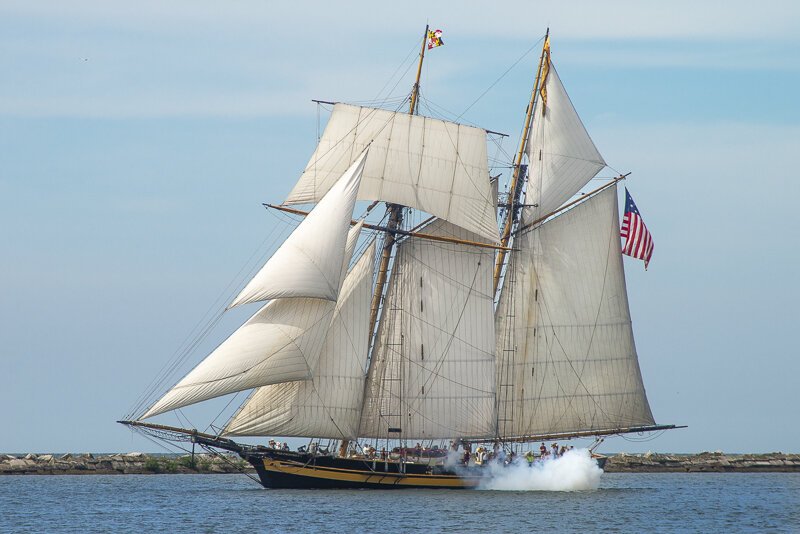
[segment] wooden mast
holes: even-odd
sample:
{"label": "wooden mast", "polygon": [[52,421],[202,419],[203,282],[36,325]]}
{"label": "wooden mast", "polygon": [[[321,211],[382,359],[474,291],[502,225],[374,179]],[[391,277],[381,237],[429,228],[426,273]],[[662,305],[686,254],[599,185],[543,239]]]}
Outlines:
{"label": "wooden mast", "polygon": [[[376,334],[375,327],[382,297],[384,293],[391,255],[396,241],[397,231],[402,222],[404,206],[387,202],[389,214],[386,231],[387,231],[379,265],[375,289],[371,303],[369,327],[370,349],[372,348],[374,338]],[[414,115],[417,107],[421,75],[429,29],[429,25],[426,25],[422,41],[417,73],[410,99],[409,114]],[[343,438],[339,450],[339,456],[345,456],[349,445],[349,440]]]}
{"label": "wooden mast", "polygon": [[[390,259],[396,240],[396,231],[402,222],[403,214],[403,206],[395,204],[388,204],[389,215],[386,239],[382,251],[376,282],[376,286],[371,305],[369,328],[368,332],[371,338],[374,337],[374,331],[381,300],[383,295]],[[427,24],[423,37],[417,73],[410,100],[409,114],[414,115],[417,109],[421,74],[429,28]]]}
{"label": "wooden mast", "polygon": [[521,196],[523,181],[521,162],[526,148],[533,117],[533,110],[539,87],[545,53],[549,42],[549,27],[546,33],[538,67],[534,86],[531,95],[526,114],[522,136],[515,161],[510,190],[509,206],[500,242],[501,248],[497,253],[493,282],[493,292],[496,293],[506,256],[506,249],[511,238],[513,227],[518,217],[518,203]]}

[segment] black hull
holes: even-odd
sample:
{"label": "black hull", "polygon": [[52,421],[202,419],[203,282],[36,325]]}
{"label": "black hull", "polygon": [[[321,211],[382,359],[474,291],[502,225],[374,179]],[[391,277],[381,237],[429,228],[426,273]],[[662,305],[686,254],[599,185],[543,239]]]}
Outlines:
{"label": "black hull", "polygon": [[[478,487],[485,480],[485,473],[482,467],[459,467],[458,472],[444,467],[422,463],[404,463],[389,461],[339,458],[281,451],[241,454],[255,469],[264,488],[283,489],[409,489],[413,488],[442,489],[469,489]],[[594,458],[602,469],[605,464],[606,458],[601,456]]]}
{"label": "black hull", "polygon": [[280,451],[245,454],[241,455],[255,468],[263,487],[269,488],[308,489],[389,489],[412,488],[438,488],[461,489],[476,487],[481,481],[482,469],[478,467],[460,468],[458,474],[441,466],[435,466],[422,463],[404,463],[389,461],[338,458]]}

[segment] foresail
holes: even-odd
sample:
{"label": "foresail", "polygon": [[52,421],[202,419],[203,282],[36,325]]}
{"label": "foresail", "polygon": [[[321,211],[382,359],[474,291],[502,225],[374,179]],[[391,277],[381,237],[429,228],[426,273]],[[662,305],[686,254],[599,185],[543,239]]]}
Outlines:
{"label": "foresail", "polygon": [[[494,435],[495,406],[494,393],[494,336],[492,282],[493,254],[490,250],[462,245],[409,238],[399,245],[387,296],[384,303],[377,341],[372,354],[359,436],[371,438],[443,439],[461,437],[490,437]],[[478,236],[438,219],[425,229],[425,233],[478,241]]]}
{"label": "foresail", "polygon": [[316,367],[311,380],[268,385],[257,389],[226,426],[224,434],[230,436],[251,435],[296,436],[311,436],[337,439],[356,438],[361,410],[369,339],[368,329],[375,250],[374,242],[364,253],[344,280],[336,310]]}
{"label": "foresail", "polygon": [[[497,373],[500,435],[516,437],[578,431],[610,429],[654,423],[642,382],[632,331],[620,246],[616,187],[611,187],[541,226],[517,237],[514,244],[516,250],[508,269],[497,312]],[[531,211],[526,211],[522,220],[531,220]]]}
{"label": "foresail", "polygon": [[366,150],[354,155],[355,161],[336,175],[334,185],[255,276],[232,302],[230,307],[253,302],[279,298],[302,297],[336,300],[343,271],[342,269],[346,236],[349,226],[367,154]]}
{"label": "foresail", "polygon": [[[531,215],[533,220],[552,212],[574,195],[605,166],[605,162],[589,136],[570,100],[552,63],[545,83],[547,96],[546,105],[539,97],[534,111],[533,122],[526,149],[529,162],[526,204],[533,205]],[[544,105],[545,111],[543,116],[541,110]]]}
{"label": "foresail", "polygon": [[142,418],[151,417],[164,412],[227,394],[270,384],[309,378],[318,358],[336,303],[321,299],[294,298],[273,300],[265,305],[155,404]]}
{"label": "foresail", "polygon": [[290,204],[316,202],[330,189],[336,179],[366,146],[370,145],[370,157],[366,163],[358,196],[359,200],[378,200],[419,209],[451,222],[494,242],[499,239],[488,172],[485,130],[431,118],[345,104],[336,104],[322,137],[306,168],[285,203]]}
{"label": "foresail", "polygon": [[356,224],[352,226],[348,232],[346,240],[344,257],[343,259],[341,280],[339,286],[339,294],[341,298],[341,289],[349,273],[349,266],[355,252],[362,229],[364,224],[364,220],[359,220]]}

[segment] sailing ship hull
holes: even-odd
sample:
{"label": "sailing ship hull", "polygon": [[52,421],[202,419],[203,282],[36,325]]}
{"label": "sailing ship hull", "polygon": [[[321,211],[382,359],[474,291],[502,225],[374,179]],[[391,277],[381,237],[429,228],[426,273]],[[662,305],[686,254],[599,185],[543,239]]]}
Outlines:
{"label": "sailing ship hull", "polygon": [[255,469],[263,486],[269,488],[316,489],[320,488],[333,489],[387,489],[420,488],[464,489],[476,488],[483,479],[481,468],[461,468],[462,475],[441,466],[390,461],[340,458],[288,452],[270,452],[242,455]]}
{"label": "sailing ship hull", "polygon": [[[392,461],[339,458],[290,452],[269,452],[265,453],[250,453],[242,455],[255,469],[264,488],[285,489],[405,489],[416,488],[439,489],[474,489],[487,480],[483,467],[459,467],[457,472],[448,468],[420,463],[403,463]],[[604,468],[606,457],[595,458],[600,468]]]}

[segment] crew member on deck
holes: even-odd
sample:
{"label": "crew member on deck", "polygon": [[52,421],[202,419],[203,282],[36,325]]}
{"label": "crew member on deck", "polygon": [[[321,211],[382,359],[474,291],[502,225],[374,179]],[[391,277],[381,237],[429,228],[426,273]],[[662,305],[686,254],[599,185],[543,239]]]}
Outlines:
{"label": "crew member on deck", "polygon": [[557,443],[553,443],[552,446],[552,455],[553,459],[556,459],[559,455],[559,450],[558,445]]}
{"label": "crew member on deck", "polygon": [[543,443],[542,443],[539,449],[540,451],[540,456],[541,458],[545,458],[548,454],[548,450],[545,444]]}

